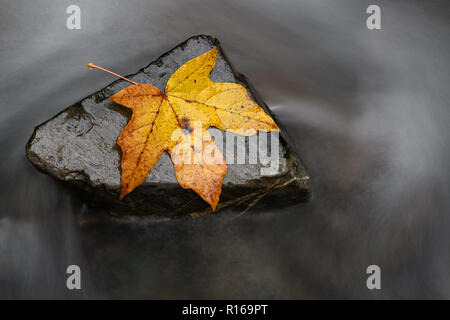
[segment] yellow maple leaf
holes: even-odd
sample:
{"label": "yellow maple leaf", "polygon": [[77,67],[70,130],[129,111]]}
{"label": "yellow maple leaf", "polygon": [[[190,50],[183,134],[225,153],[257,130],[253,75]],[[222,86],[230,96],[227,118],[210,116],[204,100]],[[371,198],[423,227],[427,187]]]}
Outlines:
{"label": "yellow maple leaf", "polygon": [[[242,135],[253,135],[259,130],[271,131],[279,129],[273,120],[249,96],[245,87],[235,83],[217,83],[210,80],[209,76],[216,62],[218,51],[217,47],[189,61],[176,70],[167,82],[164,92],[154,86],[146,84],[137,84],[125,78],[124,79],[134,84],[109,97],[112,101],[131,109],[133,113],[130,121],[120,134],[117,141],[122,150],[121,166],[122,170],[122,184],[121,199],[142,183],[157,162],[164,151],[170,152],[177,180],[183,188],[195,190],[215,210],[219,201],[223,179],[228,169],[223,156],[208,134],[208,128],[213,127]],[[201,153],[206,148],[216,161],[206,161]],[[200,124],[200,134],[194,134],[193,122]],[[192,162],[182,160],[193,158],[198,160]],[[87,64],[91,67],[106,70],[91,64]]]}

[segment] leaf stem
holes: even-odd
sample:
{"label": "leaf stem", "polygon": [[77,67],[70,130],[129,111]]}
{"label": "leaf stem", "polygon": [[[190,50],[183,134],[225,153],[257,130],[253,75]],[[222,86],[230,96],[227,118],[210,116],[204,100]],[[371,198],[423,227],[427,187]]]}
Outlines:
{"label": "leaf stem", "polygon": [[90,61],[87,65],[89,68],[93,68],[98,69],[111,74],[122,79],[127,81],[135,85],[139,84],[122,76],[104,68],[100,67],[96,65],[91,62]]}

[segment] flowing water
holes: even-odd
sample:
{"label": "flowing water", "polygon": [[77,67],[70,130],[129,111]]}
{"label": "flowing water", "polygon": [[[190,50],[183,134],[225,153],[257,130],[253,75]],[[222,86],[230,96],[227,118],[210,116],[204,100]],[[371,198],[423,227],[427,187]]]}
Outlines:
{"label": "flowing water", "polygon": [[[199,0],[170,1],[118,0],[74,1],[81,9],[81,30],[66,29],[66,8],[71,1],[0,1],[0,108],[0,298],[450,298],[450,228],[449,65],[450,7],[447,1],[376,1],[381,8],[381,30],[367,30],[366,9],[372,1],[292,0],[215,1]],[[248,77],[285,126],[310,173],[313,195],[310,202],[278,210],[238,216],[226,213],[195,220],[181,220],[158,224],[139,221],[118,222],[105,217],[102,211],[89,208],[65,190],[60,183],[35,169],[25,158],[24,146],[34,127],[68,106],[113,81],[110,75],[88,70],[84,64],[91,61],[122,74],[132,73],[194,34],[209,34],[218,38],[236,69]],[[69,291],[66,287],[66,266],[78,264],[82,271],[82,290]],[[368,290],[366,286],[366,267],[373,264],[381,267],[381,290]]]}

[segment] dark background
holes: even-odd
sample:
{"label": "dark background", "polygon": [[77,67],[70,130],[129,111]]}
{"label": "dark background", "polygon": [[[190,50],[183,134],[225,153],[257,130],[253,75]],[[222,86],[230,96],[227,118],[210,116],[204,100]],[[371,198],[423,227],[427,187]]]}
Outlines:
{"label": "dark background", "polygon": [[[138,0],[0,1],[0,298],[396,298],[450,298],[449,67],[449,1],[382,1],[288,0],[282,1]],[[312,201],[282,210],[237,216],[227,212],[195,220],[182,220],[165,223],[94,221],[100,212],[86,207],[51,178],[37,171],[25,158],[24,146],[34,127],[63,109],[114,80],[109,74],[87,70],[85,63],[92,61],[122,74],[133,73],[182,41],[195,34],[209,34],[218,38],[235,68],[247,76],[285,126],[310,173],[313,193]],[[82,291],[66,290],[66,266],[77,263],[82,269]],[[382,31],[371,31],[366,28],[366,8],[370,3],[381,6]],[[380,265],[382,274],[382,290],[369,291],[366,286],[366,267],[372,264]],[[70,3],[81,6],[81,30],[66,30],[66,11]]]}

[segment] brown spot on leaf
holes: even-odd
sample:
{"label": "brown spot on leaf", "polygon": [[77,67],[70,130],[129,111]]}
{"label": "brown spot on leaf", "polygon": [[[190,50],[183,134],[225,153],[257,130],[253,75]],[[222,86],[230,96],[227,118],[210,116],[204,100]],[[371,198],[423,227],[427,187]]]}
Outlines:
{"label": "brown spot on leaf", "polygon": [[181,126],[182,130],[183,130],[189,133],[190,134],[193,130],[190,124],[190,122],[189,118],[185,117],[181,119]]}

